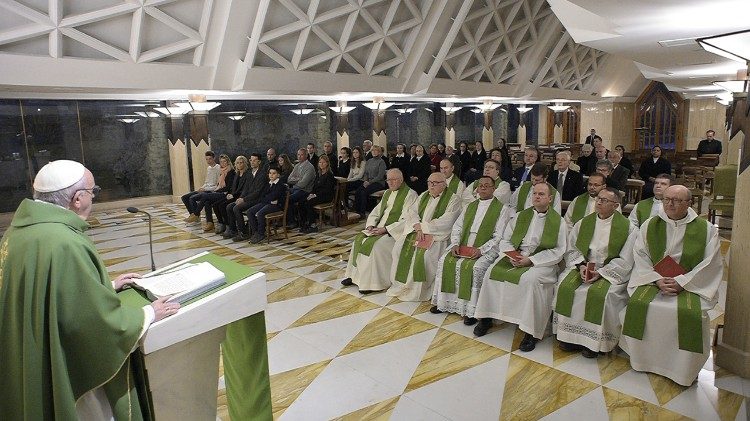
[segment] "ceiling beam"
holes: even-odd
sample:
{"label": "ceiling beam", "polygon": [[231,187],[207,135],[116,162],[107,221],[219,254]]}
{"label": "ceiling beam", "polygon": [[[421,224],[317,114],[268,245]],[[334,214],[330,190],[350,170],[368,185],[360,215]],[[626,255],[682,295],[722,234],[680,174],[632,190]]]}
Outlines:
{"label": "ceiling beam", "polygon": [[534,89],[534,83],[537,79],[542,80],[538,75],[534,80],[533,78],[548,57],[545,57],[555,39],[559,42],[559,38],[564,29],[559,20],[553,15],[548,15],[542,22],[540,26],[544,30],[538,36],[537,41],[533,47],[524,56],[523,65],[519,67],[519,71],[513,79],[511,83],[517,87],[513,95],[517,97],[522,97],[530,95]]}

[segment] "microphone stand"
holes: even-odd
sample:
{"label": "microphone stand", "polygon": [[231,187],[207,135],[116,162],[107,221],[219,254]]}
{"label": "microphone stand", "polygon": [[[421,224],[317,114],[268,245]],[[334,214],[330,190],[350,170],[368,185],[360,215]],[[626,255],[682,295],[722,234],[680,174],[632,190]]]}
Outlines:
{"label": "microphone stand", "polygon": [[154,259],[153,249],[152,232],[152,218],[150,213],[140,210],[135,207],[127,207],[127,211],[131,213],[141,213],[147,215],[148,219],[149,231],[149,247],[151,263],[151,268],[152,272],[156,270]]}

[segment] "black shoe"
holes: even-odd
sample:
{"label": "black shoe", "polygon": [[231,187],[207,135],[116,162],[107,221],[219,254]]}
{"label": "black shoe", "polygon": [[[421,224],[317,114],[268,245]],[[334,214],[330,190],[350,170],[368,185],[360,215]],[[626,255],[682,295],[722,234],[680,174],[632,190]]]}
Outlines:
{"label": "black shoe", "polygon": [[526,333],[523,339],[520,344],[519,350],[523,352],[529,352],[535,349],[536,343],[539,341],[530,334]]}
{"label": "black shoe", "polygon": [[226,239],[230,239],[236,236],[237,235],[236,231],[232,230],[231,230],[227,228],[223,234],[222,235],[223,238]]}
{"label": "black shoe", "polygon": [[465,315],[463,322],[465,325],[470,326],[471,326],[477,323],[477,319],[473,317],[466,317]]}
{"label": "black shoe", "polygon": [[567,352],[572,352],[583,351],[581,350],[585,348],[580,345],[561,341],[559,341],[559,349],[560,349]]}
{"label": "black shoe", "polygon": [[437,306],[432,306],[429,311],[430,313],[435,314],[439,314],[444,313],[443,311],[439,310]]}
{"label": "black shoe", "polygon": [[307,228],[306,233],[315,233],[320,231],[316,225],[312,225]]}
{"label": "black shoe", "polygon": [[359,293],[363,295],[367,295],[375,292],[377,291],[371,290],[359,290]]}
{"label": "black shoe", "polygon": [[341,285],[342,285],[346,287],[354,285],[352,279],[350,278],[345,278],[345,279],[341,281]]}
{"label": "black shoe", "polygon": [[474,328],[473,332],[475,336],[480,337],[486,335],[488,331],[492,325],[492,318],[481,318],[478,323]]}
{"label": "black shoe", "polygon": [[234,242],[238,242],[247,241],[248,239],[248,237],[243,233],[239,233],[233,237],[232,240]]}
{"label": "black shoe", "polygon": [[581,352],[581,353],[585,358],[589,358],[591,359],[596,358],[599,356],[599,352],[595,352],[589,349],[584,347]]}

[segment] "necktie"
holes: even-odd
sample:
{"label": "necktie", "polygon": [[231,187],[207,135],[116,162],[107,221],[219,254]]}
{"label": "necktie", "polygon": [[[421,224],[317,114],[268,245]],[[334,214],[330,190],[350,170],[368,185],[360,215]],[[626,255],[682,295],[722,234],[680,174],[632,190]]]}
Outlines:
{"label": "necktie", "polygon": [[564,173],[559,173],[559,175],[557,183],[557,190],[560,192],[562,192],[564,181],[564,177],[565,179]]}
{"label": "necktie", "polygon": [[529,174],[530,170],[529,168],[525,168],[525,170],[521,179],[521,182],[525,182],[526,181]]}

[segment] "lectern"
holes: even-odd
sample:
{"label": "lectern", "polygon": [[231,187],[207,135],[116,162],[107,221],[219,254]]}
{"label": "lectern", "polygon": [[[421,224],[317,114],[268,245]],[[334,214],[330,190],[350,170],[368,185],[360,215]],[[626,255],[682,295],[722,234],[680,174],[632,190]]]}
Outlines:
{"label": "lectern", "polygon": [[[185,263],[209,262],[225,273],[227,283],[221,288],[209,292],[183,304],[178,313],[151,325],[142,339],[140,349],[144,357],[146,374],[155,420],[216,420],[220,347],[224,343],[225,378],[231,414],[233,404],[251,404],[255,406],[241,412],[247,416],[254,411],[253,418],[264,419],[270,412],[270,390],[268,376],[266,337],[263,315],[266,305],[266,275],[248,267],[218,256],[205,252],[160,269],[153,273],[162,272]],[[122,302],[127,305],[142,306],[149,302],[135,290],[126,290],[120,293]],[[254,400],[244,389],[240,392],[243,399],[232,402],[232,387],[242,389],[253,388]],[[232,345],[244,352],[231,351]]]}

